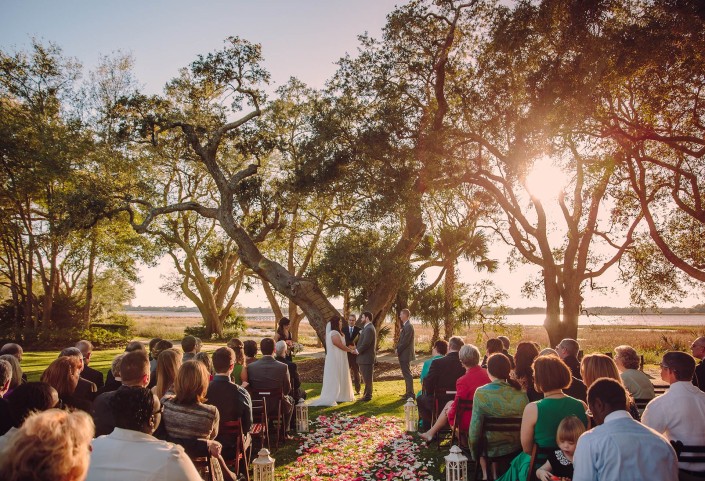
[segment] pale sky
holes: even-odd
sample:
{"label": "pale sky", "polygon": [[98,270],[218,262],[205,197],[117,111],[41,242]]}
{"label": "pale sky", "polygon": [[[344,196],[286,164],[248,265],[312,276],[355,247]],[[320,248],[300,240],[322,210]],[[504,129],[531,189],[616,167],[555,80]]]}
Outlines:
{"label": "pale sky", "polygon": [[[57,43],[66,55],[76,57],[89,71],[101,57],[119,51],[131,53],[135,60],[135,74],[146,93],[159,93],[166,82],[175,76],[180,68],[188,65],[198,55],[222,48],[224,39],[229,36],[237,36],[262,45],[266,68],[271,72],[274,89],[294,76],[313,87],[321,87],[336,69],[335,62],[347,52],[354,54],[357,48],[357,35],[367,32],[378,37],[387,15],[402,0],[329,0],[323,1],[301,0],[224,0],[199,2],[176,0],[103,2],[67,0],[0,1],[0,47],[7,52],[28,48],[32,37]],[[165,259],[156,268],[141,268],[142,283],[137,286],[133,305],[167,306],[187,303],[175,301],[160,291],[161,277],[170,270],[169,260]],[[520,288],[526,277],[538,271],[531,266],[510,273],[506,267],[489,277],[509,295],[509,306],[543,305],[541,299],[528,300],[521,297]],[[586,304],[623,306],[629,303],[625,289],[607,294],[586,294]],[[241,295],[241,304],[250,307],[269,306],[262,292]],[[462,281],[472,282],[483,278],[470,265],[460,265]],[[503,263],[506,258],[508,249],[498,241],[491,254]],[[602,278],[602,284],[612,284],[613,275]],[[684,305],[694,304],[698,300],[690,299]]]}

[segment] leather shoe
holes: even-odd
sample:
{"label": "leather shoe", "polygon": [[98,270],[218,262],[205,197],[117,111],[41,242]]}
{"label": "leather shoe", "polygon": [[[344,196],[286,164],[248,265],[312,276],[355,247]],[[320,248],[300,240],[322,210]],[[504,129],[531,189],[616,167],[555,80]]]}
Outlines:
{"label": "leather shoe", "polygon": [[371,398],[368,398],[364,397],[360,399],[359,398],[359,402],[367,402],[371,401]]}

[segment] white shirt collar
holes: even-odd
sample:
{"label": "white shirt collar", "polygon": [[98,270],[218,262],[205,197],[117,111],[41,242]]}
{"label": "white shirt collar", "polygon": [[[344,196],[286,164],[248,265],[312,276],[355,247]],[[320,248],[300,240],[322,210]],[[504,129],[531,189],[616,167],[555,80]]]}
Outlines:
{"label": "white shirt collar", "polygon": [[116,427],[113,431],[109,436],[118,439],[128,441],[144,441],[153,442],[158,441],[156,438],[149,434],[137,431],[126,429]]}
{"label": "white shirt collar", "polygon": [[626,418],[632,419],[631,415],[625,410],[619,410],[611,413],[605,417],[603,425],[604,424],[616,420]]}

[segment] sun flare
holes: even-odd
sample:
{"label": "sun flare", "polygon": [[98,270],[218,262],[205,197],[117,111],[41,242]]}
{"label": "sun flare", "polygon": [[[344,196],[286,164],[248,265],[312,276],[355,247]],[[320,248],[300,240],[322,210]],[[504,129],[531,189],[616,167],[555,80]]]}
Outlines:
{"label": "sun flare", "polygon": [[527,175],[525,179],[525,186],[530,195],[543,203],[544,202],[556,199],[563,190],[567,184],[568,180],[566,173],[556,166],[551,159],[547,157],[543,157],[535,162],[532,169]]}

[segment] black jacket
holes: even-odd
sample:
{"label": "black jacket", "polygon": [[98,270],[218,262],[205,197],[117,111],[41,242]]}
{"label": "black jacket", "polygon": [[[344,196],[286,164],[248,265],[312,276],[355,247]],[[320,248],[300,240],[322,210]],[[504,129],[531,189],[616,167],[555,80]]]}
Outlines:
{"label": "black jacket", "polygon": [[438,389],[443,389],[452,391],[456,390],[456,380],[466,373],[466,369],[462,365],[459,360],[458,352],[448,352],[444,357],[437,359],[432,362],[428,373],[423,382],[423,390],[426,394],[431,395]]}
{"label": "black jacket", "polygon": [[85,366],[83,371],[81,372],[80,377],[95,384],[98,390],[104,386],[103,375],[101,372],[88,366]]}
{"label": "black jacket", "polygon": [[242,424],[243,433],[248,433],[252,424],[252,403],[249,393],[243,388],[231,382],[227,376],[220,375],[216,375],[210,383],[206,395],[207,403],[217,407],[220,415],[220,423],[231,421],[240,420]]}
{"label": "black jacket", "polygon": [[345,338],[345,342],[346,346],[350,346],[355,345],[359,337],[360,328],[356,326],[353,327],[352,335],[351,335],[349,326],[342,328],[341,330]]}

